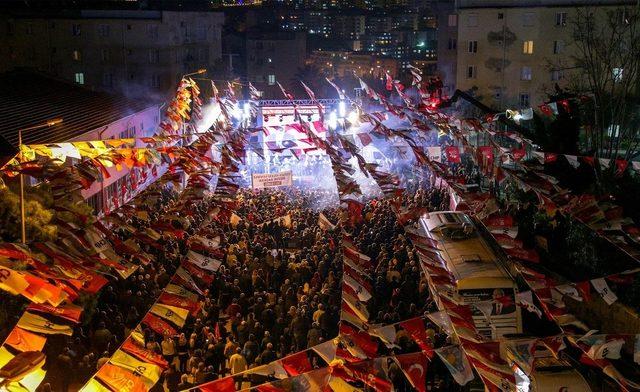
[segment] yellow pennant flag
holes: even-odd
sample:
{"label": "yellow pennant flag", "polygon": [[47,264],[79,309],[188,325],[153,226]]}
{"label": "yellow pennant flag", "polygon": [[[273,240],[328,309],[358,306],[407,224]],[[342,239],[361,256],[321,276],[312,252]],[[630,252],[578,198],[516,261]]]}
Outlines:
{"label": "yellow pennant flag", "polygon": [[18,295],[22,293],[29,285],[29,284],[23,274],[8,268],[0,267],[0,289],[4,290],[14,295]]}
{"label": "yellow pennant flag", "polygon": [[54,323],[43,317],[27,312],[25,312],[18,322],[17,326],[23,329],[33,332],[45,334],[60,334],[72,336],[73,330],[70,326]]}
{"label": "yellow pennant flag", "polygon": [[329,385],[334,392],[362,392],[362,389],[354,387],[347,383],[346,381],[339,377],[331,376],[329,381]]}
{"label": "yellow pennant flag", "polygon": [[104,386],[99,382],[93,378],[81,388],[79,392],[112,392],[112,390]]}
{"label": "yellow pennant flag", "polygon": [[177,326],[181,327],[185,324],[187,316],[189,315],[189,310],[173,306],[162,304],[155,304],[150,311],[151,313],[170,321]]}
{"label": "yellow pennant flag", "polygon": [[42,382],[46,375],[46,371],[41,368],[37,368],[22,378],[20,381],[12,382],[5,386],[6,390],[10,392],[29,392],[36,391],[38,387]]}
{"label": "yellow pennant flag", "polygon": [[0,368],[7,364],[10,360],[14,358],[15,356],[8,351],[4,346],[0,346]]}
{"label": "yellow pennant flag", "polygon": [[141,361],[121,350],[117,350],[112,357],[110,361],[112,364],[131,371],[135,374],[145,379],[144,382],[149,388],[156,384],[159,379],[162,372],[161,368],[154,364]]}

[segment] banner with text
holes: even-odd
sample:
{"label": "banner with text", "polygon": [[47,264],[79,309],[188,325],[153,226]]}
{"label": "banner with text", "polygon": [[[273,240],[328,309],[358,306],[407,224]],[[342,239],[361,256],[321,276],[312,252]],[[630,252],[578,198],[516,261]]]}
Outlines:
{"label": "banner with text", "polygon": [[292,171],[285,171],[278,173],[252,173],[252,189],[260,189],[276,187],[292,186]]}

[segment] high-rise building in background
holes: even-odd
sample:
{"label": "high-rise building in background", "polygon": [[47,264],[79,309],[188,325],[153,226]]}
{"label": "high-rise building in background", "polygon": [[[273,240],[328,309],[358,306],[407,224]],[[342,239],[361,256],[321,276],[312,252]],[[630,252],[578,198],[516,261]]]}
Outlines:
{"label": "high-rise building in background", "polygon": [[172,92],[182,75],[204,68],[212,69],[221,61],[221,32],[224,21],[223,13],[214,12],[186,12],[131,10],[124,11],[108,10],[74,10],[42,14],[14,12],[0,16],[0,35],[3,43],[0,47],[0,70],[5,71],[17,67],[28,67],[67,80],[96,89],[120,93],[130,97],[142,97],[154,99],[163,99]]}

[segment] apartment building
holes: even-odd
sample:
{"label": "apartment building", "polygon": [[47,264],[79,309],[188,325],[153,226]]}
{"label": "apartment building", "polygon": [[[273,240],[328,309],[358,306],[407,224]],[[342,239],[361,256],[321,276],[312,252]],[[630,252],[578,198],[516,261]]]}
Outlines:
{"label": "apartment building", "polygon": [[[587,12],[589,7],[617,7],[624,2],[612,0],[603,1],[577,0],[525,0],[519,1],[493,0],[458,0],[456,11],[446,15],[445,29],[457,28],[457,37],[450,36],[448,42],[439,42],[439,64],[443,64],[440,70],[446,77],[445,84],[449,84],[448,75],[454,70],[456,74],[455,87],[464,91],[474,89],[476,94],[484,103],[496,108],[524,108],[542,104],[547,98],[547,93],[554,90],[555,86],[565,87],[582,72],[574,62],[575,46],[572,39],[574,29],[572,22],[578,12]],[[455,68],[446,54],[453,50],[456,54]]]}
{"label": "apartment building", "polygon": [[263,91],[265,98],[282,97],[276,82],[280,83],[287,88],[295,82],[297,84],[296,74],[304,67],[306,55],[306,36],[304,32],[267,32],[256,31],[247,33],[246,49],[247,63],[247,75],[258,90]]}
{"label": "apartment building", "polygon": [[[157,131],[160,115],[160,105],[146,104],[141,100],[132,99],[119,95],[94,91],[72,82],[48,77],[42,74],[25,70],[16,70],[0,74],[0,100],[4,103],[0,108],[0,136],[15,149],[18,145],[18,131],[42,124],[53,119],[61,119],[62,122],[53,126],[22,132],[22,140],[24,144],[47,144],[65,142],[88,141],[127,138],[138,138],[151,136]],[[100,182],[96,182],[88,189],[82,191],[82,195],[93,208],[96,214],[105,213],[126,202],[139,190],[145,187],[155,179],[157,173],[146,167],[129,169],[124,165],[121,170],[111,167],[107,169],[109,174]],[[74,158],[67,158],[67,164],[75,163]],[[138,147],[144,147],[140,141]]]}
{"label": "apartment building", "polygon": [[221,58],[221,31],[224,20],[223,13],[209,12],[134,11],[108,10],[72,10],[43,14],[24,14],[16,12],[11,14],[0,15],[0,35],[4,44],[0,47],[0,71],[7,71],[17,67],[29,67],[51,75],[99,90],[118,93],[131,97],[143,97],[161,100],[171,93],[182,75],[203,68],[211,69]]}

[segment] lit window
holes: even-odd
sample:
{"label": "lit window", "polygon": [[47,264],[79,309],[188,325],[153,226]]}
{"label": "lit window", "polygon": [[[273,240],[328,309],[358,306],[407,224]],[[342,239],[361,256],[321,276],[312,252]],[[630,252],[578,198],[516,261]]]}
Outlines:
{"label": "lit window", "polygon": [[81,61],[82,57],[81,55],[81,51],[79,50],[75,50],[72,52],[72,56],[73,60],[77,61]]}
{"label": "lit window", "polygon": [[468,52],[471,53],[477,53],[478,41],[469,41],[468,44]]}
{"label": "lit window", "polygon": [[523,53],[526,54],[533,54],[533,41],[529,40],[530,41],[524,41],[523,46]]}
{"label": "lit window", "polygon": [[523,80],[530,81],[532,78],[532,71],[531,67],[527,66],[523,66],[521,69],[521,80]]}
{"label": "lit window", "polygon": [[449,27],[453,27],[457,26],[457,15],[453,14],[449,15],[448,16],[448,25]]}
{"label": "lit window", "polygon": [[557,12],[556,15],[556,26],[566,26],[567,20],[567,13],[565,12]]}
{"label": "lit window", "polygon": [[268,76],[268,84],[270,85],[274,85],[276,83],[276,79],[275,75],[271,74],[269,75]]}
{"label": "lit window", "polygon": [[84,74],[82,73],[75,73],[75,82],[79,84],[84,84]]}
{"label": "lit window", "polygon": [[622,81],[623,75],[623,68],[613,68],[612,73],[612,77],[614,82],[618,82]]}
{"label": "lit window", "polygon": [[475,79],[477,76],[477,68],[475,65],[471,65],[467,67],[467,79]]}

